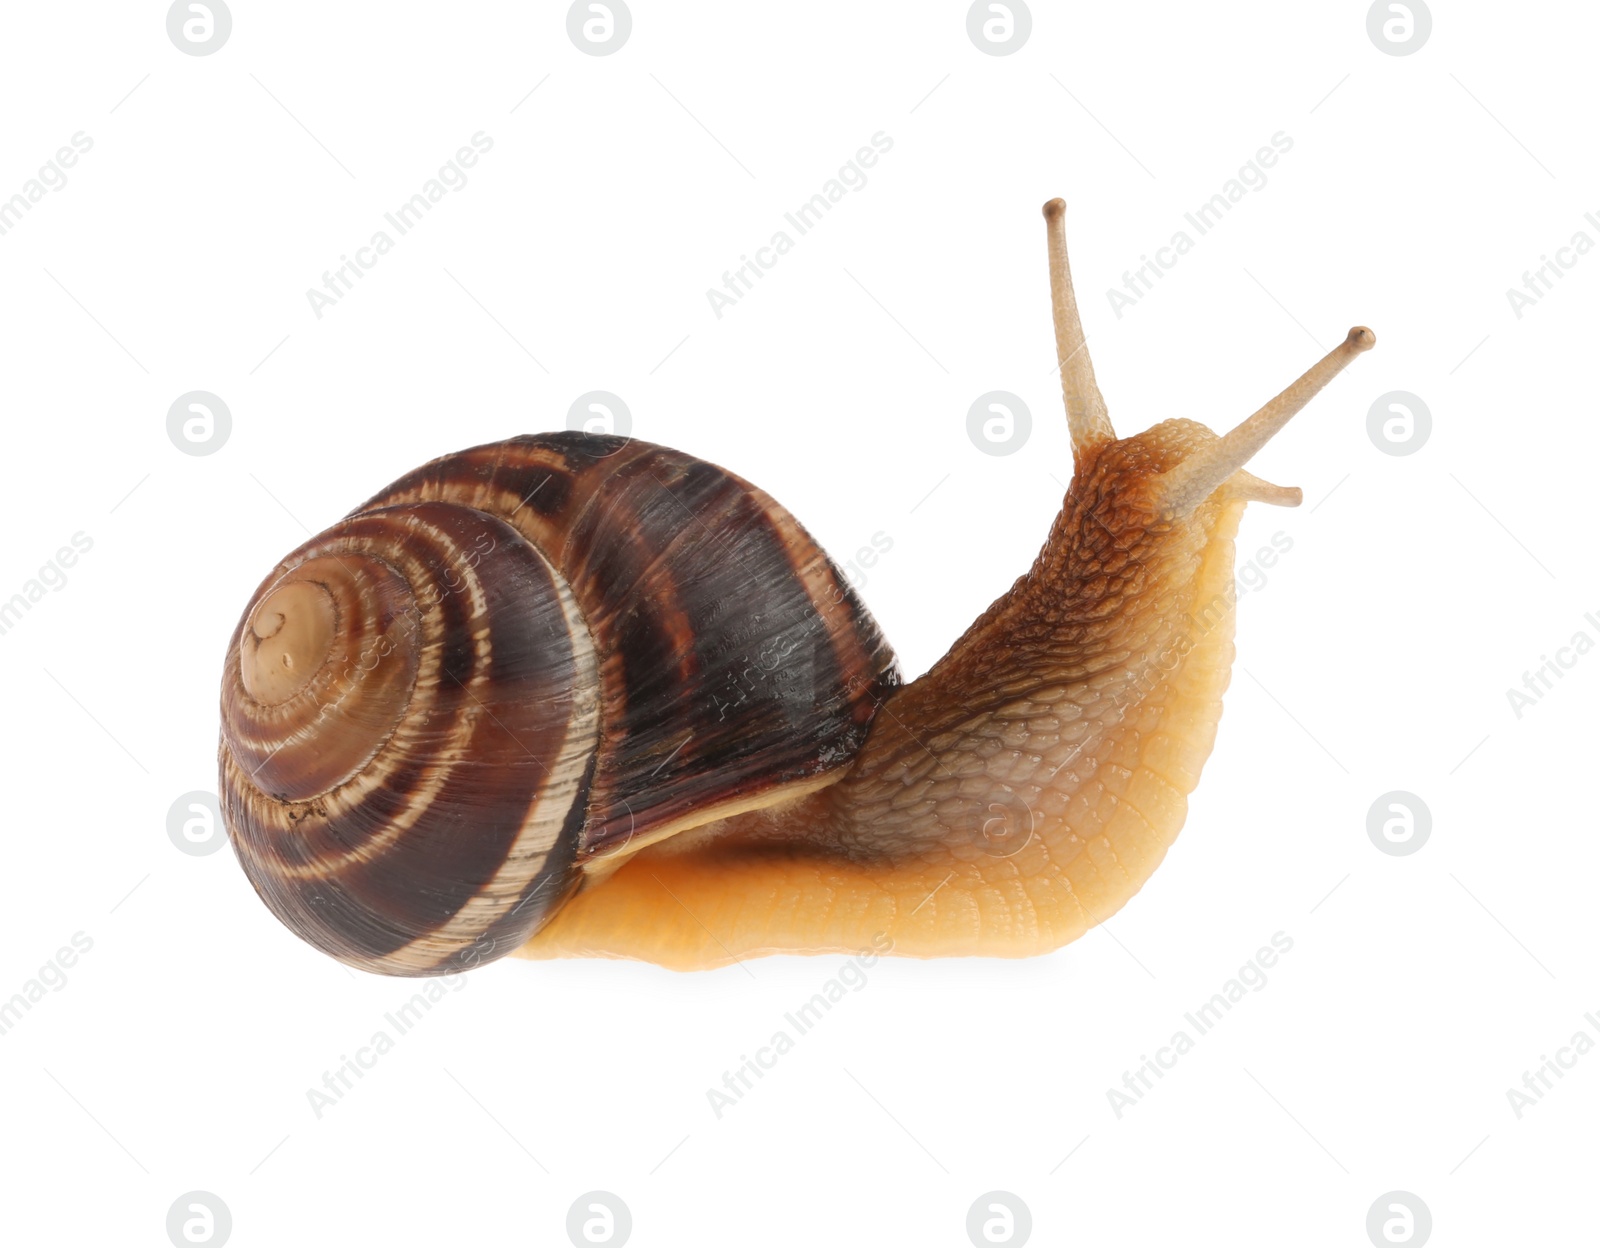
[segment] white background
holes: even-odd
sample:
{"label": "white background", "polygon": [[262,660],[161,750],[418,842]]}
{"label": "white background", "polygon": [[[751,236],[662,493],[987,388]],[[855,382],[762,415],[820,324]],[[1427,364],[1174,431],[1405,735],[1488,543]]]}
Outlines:
{"label": "white background", "polygon": [[[79,531],[94,547],[0,642],[8,714],[0,998],[20,989],[80,930],[94,947],[0,1042],[1,1169],[7,1242],[161,1245],[174,1198],[200,1188],[228,1204],[235,1244],[563,1244],[568,1206],[594,1188],[627,1201],[636,1244],[965,1244],[968,1206],[997,1188],[1027,1203],[1036,1243],[1364,1244],[1372,1201],[1399,1188],[1428,1204],[1437,1244],[1577,1242],[1589,1229],[1600,1056],[1588,1055],[1519,1120],[1506,1094],[1600,1010],[1592,780],[1597,657],[1586,657],[1519,720],[1505,694],[1600,610],[1593,556],[1595,254],[1518,319],[1505,294],[1600,210],[1590,81],[1598,15],[1586,7],[1437,4],[1427,46],[1398,58],[1373,47],[1363,4],[1034,5],[1032,38],[1012,56],[979,53],[959,4],[635,4],[628,45],[597,59],[567,39],[564,4],[348,5],[238,2],[228,44],[203,58],[173,48],[161,4],[9,5],[0,37],[0,197],[16,193],[79,130],[94,146],[0,241],[7,481],[0,599],[19,591]],[[216,696],[225,642],[253,586],[278,557],[408,468],[454,448],[563,426],[573,398],[595,388],[624,396],[636,435],[714,459],[771,490],[842,560],[881,530],[894,544],[861,589],[911,675],[922,671],[1034,558],[1071,470],[1050,331],[1041,203],[1062,194],[1092,356],[1120,432],[1180,415],[1230,427],[1361,322],[1379,341],[1251,466],[1307,493],[1299,512],[1253,506],[1240,533],[1241,562],[1281,531],[1293,548],[1239,604],[1238,661],[1214,753],[1169,860],[1108,928],[1033,961],[885,961],[720,1121],[706,1094],[836,971],[840,959],[775,958],[690,976],[630,963],[504,961],[474,973],[320,1120],[306,1094],[410,995],[412,984],[352,973],[296,941],[260,906],[230,853],[180,854],[165,830],[176,797],[215,785]],[[305,295],[479,130],[494,146],[457,189],[320,320]],[[1278,931],[1295,945],[1248,998],[1120,1119],[1106,1095]],[[1138,305],[1117,318],[1105,294],[1281,130],[1293,149]],[[720,320],[705,295],[880,130],[893,151]],[[1432,811],[1432,838],[1410,857],[1381,854],[1367,836],[1367,808],[1390,789],[1415,792]],[[982,455],[965,434],[972,399],[999,388],[1027,401],[1034,433],[1012,456]],[[168,405],[195,388],[227,401],[233,433],[214,455],[181,455],[165,433]],[[1433,436],[1409,457],[1381,454],[1366,433],[1368,406],[1393,389],[1427,402]]]}

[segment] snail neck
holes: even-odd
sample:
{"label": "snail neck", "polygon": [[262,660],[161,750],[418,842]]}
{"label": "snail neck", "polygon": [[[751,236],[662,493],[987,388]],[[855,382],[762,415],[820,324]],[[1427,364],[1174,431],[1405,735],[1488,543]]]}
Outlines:
{"label": "snail neck", "polygon": [[[1085,854],[1125,805],[1133,813],[1154,802],[1143,823],[1181,826],[1184,801],[1209,750],[1231,659],[1234,618],[1233,541],[1243,504],[1216,504],[1191,523],[1155,535],[1138,529],[1130,541],[1075,514],[1071,497],[1032,569],[989,609],[930,671],[888,699],[854,768],[826,797],[855,837],[878,853],[920,855],[936,846],[960,860],[970,844],[982,857],[1009,859],[1029,840],[1042,842],[1054,861]],[[1136,782],[1146,775],[1163,792],[1147,794]]]}

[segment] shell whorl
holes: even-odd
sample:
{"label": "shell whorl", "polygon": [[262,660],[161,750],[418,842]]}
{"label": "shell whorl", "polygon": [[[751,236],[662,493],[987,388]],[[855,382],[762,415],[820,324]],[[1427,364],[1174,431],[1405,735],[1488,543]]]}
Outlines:
{"label": "shell whorl", "polygon": [[522,943],[586,880],[585,868],[609,865],[648,842],[822,782],[854,760],[880,703],[899,679],[892,651],[836,566],[782,506],[724,469],[667,448],[599,435],[569,433],[517,438],[445,457],[409,473],[285,559],[256,591],[229,645],[222,694],[221,792],[224,819],[248,876],[273,913],[310,943],[355,967],[403,976],[451,973],[505,955]]}
{"label": "shell whorl", "polygon": [[[593,644],[564,579],[505,521],[472,509],[437,502],[378,509],[348,518],[291,553],[259,589],[229,648],[223,688],[221,770],[224,813],[242,865],[268,906],[304,939],[351,965],[388,974],[441,974],[487,961],[519,945],[574,884],[572,819],[580,818],[600,721]],[[293,629],[327,648],[285,681],[273,641]]]}

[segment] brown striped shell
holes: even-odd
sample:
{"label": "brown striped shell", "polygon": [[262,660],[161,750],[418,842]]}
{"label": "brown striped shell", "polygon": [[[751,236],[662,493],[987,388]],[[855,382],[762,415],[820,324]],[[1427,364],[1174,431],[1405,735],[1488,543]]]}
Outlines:
{"label": "brown striped shell", "polygon": [[241,863],[263,901],[299,936],[352,966],[387,974],[440,975],[490,961],[521,945],[584,880],[585,869],[726,814],[767,804],[850,763],[898,672],[886,641],[837,568],[790,514],[763,492],[722,468],[666,448],[604,435],[564,433],[517,438],[444,457],[407,475],[284,559],[256,591],[230,643],[223,682],[220,764],[223,815]]}

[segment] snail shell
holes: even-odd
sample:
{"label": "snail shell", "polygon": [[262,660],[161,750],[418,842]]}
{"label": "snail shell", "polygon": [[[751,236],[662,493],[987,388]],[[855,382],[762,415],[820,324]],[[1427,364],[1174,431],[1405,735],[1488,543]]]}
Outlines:
{"label": "snail shell", "polygon": [[447,456],[411,472],[285,558],[254,593],[228,647],[221,698],[220,788],[224,818],[246,875],[274,914],[309,943],[357,968],[399,975],[445,974],[484,963],[518,947],[593,873],[655,840],[816,787],[856,756],[879,703],[900,680],[890,647],[837,568],[792,516],[762,491],[721,468],[668,448],[602,435],[562,433],[513,439]]}

